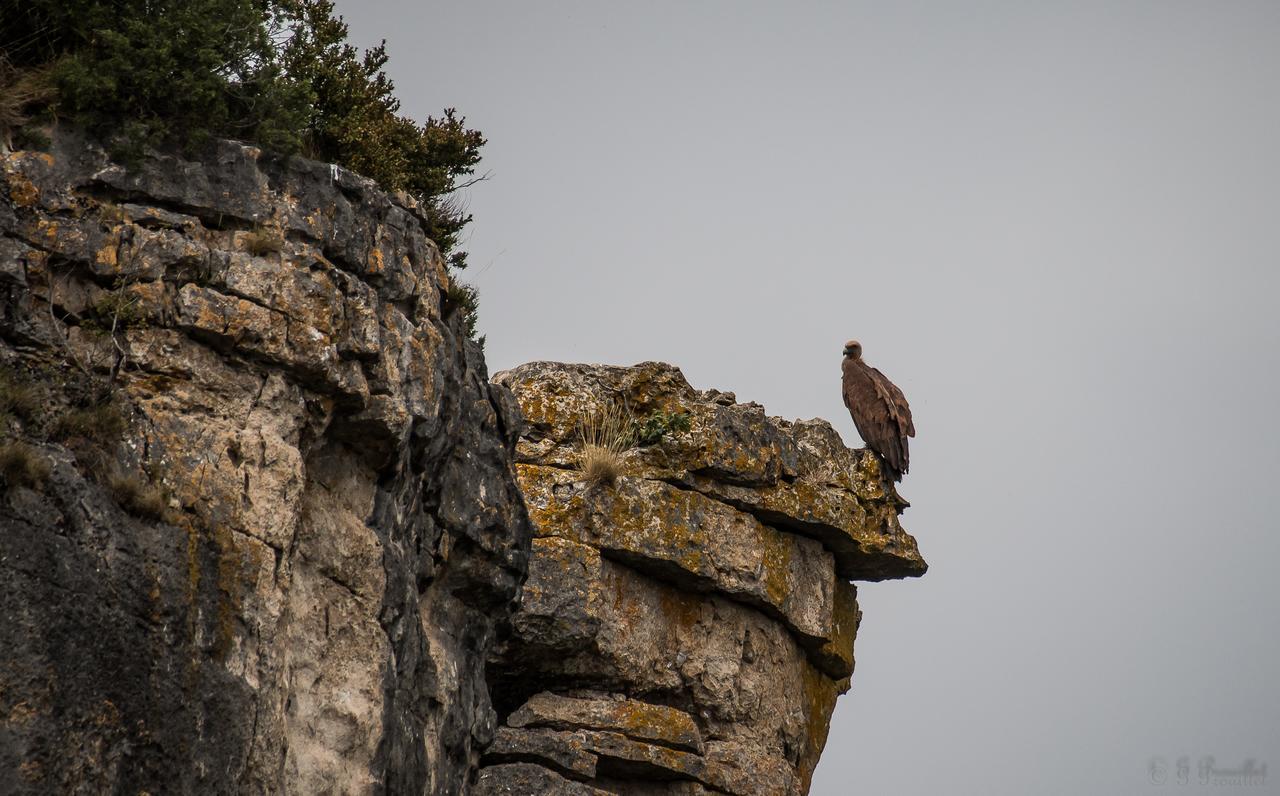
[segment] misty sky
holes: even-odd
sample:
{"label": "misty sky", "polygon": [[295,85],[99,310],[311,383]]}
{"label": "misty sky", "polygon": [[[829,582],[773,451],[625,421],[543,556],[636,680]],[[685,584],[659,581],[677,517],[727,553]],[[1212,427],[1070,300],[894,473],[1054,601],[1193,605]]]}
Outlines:
{"label": "misty sky", "polygon": [[[902,518],[932,566],[924,579],[864,585],[854,687],[839,703],[813,794],[1103,794],[1224,792],[1195,784],[1195,764],[1208,754],[1224,769],[1252,758],[1271,767],[1264,792],[1280,793],[1280,485],[1280,3],[1228,0],[1088,3],[410,2],[340,0],[358,44],[386,38],[403,111],[420,118],[453,105],[488,137],[483,166],[493,177],[470,191],[470,279],[478,286],[491,372],[536,359],[627,364],[657,358],[680,366],[694,387],[728,389],[784,418],[827,417],[853,446],[861,444],[839,397],[840,345],[851,336],[910,399],[919,433],[902,493],[914,504]],[[1149,759],[1191,757],[1192,785],[1150,784]]]}

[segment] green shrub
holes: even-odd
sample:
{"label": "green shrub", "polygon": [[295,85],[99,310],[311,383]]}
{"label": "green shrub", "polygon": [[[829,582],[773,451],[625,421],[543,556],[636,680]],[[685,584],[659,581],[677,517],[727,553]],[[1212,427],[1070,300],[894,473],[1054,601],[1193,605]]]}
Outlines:
{"label": "green shrub", "polygon": [[97,135],[110,140],[119,155],[137,158],[143,146],[180,146],[190,153],[215,135],[258,141],[272,149],[286,152],[296,150],[296,130],[305,104],[298,86],[283,78],[275,58],[269,23],[280,14],[265,0],[28,0],[19,3],[15,38],[4,43],[20,63],[44,56],[51,65],[58,112]]}
{"label": "green shrub", "polygon": [[630,433],[630,439],[635,446],[647,446],[659,443],[665,437],[672,436],[689,431],[691,427],[691,416],[686,413],[670,413],[663,410],[657,410],[642,421],[638,420],[632,422]]}
{"label": "green shrub", "polygon": [[451,108],[421,124],[400,114],[393,83],[383,70],[388,60],[385,43],[362,52],[348,42],[348,27],[329,0],[0,0],[6,23],[0,31],[0,52],[7,66],[0,70],[0,86],[13,85],[14,122],[20,122],[30,104],[51,100],[56,110],[99,136],[113,140],[119,153],[135,157],[143,146],[179,146],[191,153],[214,135],[249,140],[280,154],[301,150],[310,157],[335,162],[378,181],[386,190],[406,190],[426,207],[429,233],[455,268],[465,267],[465,254],[453,251],[470,216],[450,195],[475,171],[485,139]]}
{"label": "green shrub", "polygon": [[456,312],[462,312],[465,331],[468,337],[474,338],[478,320],[478,290],[472,286],[462,282],[455,278],[451,278],[445,288],[443,294],[443,312],[446,319]]}
{"label": "green shrub", "polygon": [[405,190],[425,208],[426,230],[453,269],[466,268],[466,253],[457,250],[463,228],[473,219],[455,192],[485,177],[473,177],[485,139],[451,108],[421,124],[401,114],[391,79],[383,71],[388,59],[385,43],[362,52],[348,42],[348,28],[329,0],[0,0],[4,21],[0,36],[0,134],[7,136],[43,104],[110,143],[116,155],[135,160],[146,147],[179,147],[191,155],[213,136],[250,141],[280,155],[298,152],[340,165],[378,181],[386,191]]}
{"label": "green shrub", "polygon": [[440,118],[430,117],[421,125],[399,114],[399,102],[394,95],[394,84],[382,69],[388,60],[385,43],[361,53],[347,41],[348,28],[342,18],[334,15],[332,0],[280,0],[290,34],[280,51],[281,70],[307,92],[309,113],[301,134],[302,150],[310,156],[336,162],[377,181],[387,190],[404,190],[424,203],[428,220],[427,232],[455,268],[465,268],[465,253],[454,252],[460,232],[472,217],[450,197],[462,178],[474,173],[485,140],[480,132],[466,128],[464,119],[449,107]]}
{"label": "green shrub", "polygon": [[118,279],[112,289],[102,294],[91,306],[89,315],[81,324],[84,330],[108,333],[146,326],[147,320],[146,313],[138,295],[128,290],[130,282],[124,279]]}
{"label": "green shrub", "polygon": [[401,114],[391,79],[383,71],[388,59],[385,43],[362,52],[348,42],[348,28],[329,0],[0,0],[4,21],[0,35],[0,134],[8,136],[43,105],[109,142],[117,156],[135,160],[146,147],[177,147],[192,155],[213,136],[250,141],[280,155],[298,152],[340,165],[378,181],[386,191],[405,190],[425,208],[426,230],[453,269],[466,268],[466,253],[457,250],[463,228],[473,219],[455,192],[485,177],[473,177],[485,139],[451,108],[421,124]]}

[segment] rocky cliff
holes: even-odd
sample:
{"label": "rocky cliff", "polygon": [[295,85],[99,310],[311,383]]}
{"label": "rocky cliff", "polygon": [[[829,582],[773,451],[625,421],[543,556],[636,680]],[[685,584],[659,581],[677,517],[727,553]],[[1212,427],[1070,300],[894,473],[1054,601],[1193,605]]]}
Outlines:
{"label": "rocky cliff", "polygon": [[510,468],[518,413],[506,389],[489,384],[480,350],[449,311],[446,270],[408,200],[389,197],[364,178],[321,163],[268,161],[256,149],[224,142],[202,163],[154,156],[128,169],[82,141],[62,138],[51,153],[16,153],[4,158],[0,208],[0,407],[5,408],[0,531],[0,793],[459,793],[496,729],[483,667],[498,623],[504,620],[525,572],[531,529]]}
{"label": "rocky cliff", "polygon": [[[918,576],[926,570],[915,541],[898,523],[898,502],[885,491],[876,457],[848,449],[826,421],[789,422],[767,416],[758,404],[739,404],[731,393],[694,391],[676,368],[653,362],[629,368],[533,363],[497,375],[495,381],[512,389],[528,422],[517,447],[519,481],[536,528],[529,575],[510,635],[498,648],[488,671],[503,724],[482,760],[481,793],[804,793],[824,745],[835,699],[848,688],[860,615],[851,579],[872,580]],[[601,419],[624,416],[617,475],[610,480],[590,479],[581,464]]]}
{"label": "rocky cliff", "polygon": [[[834,700],[847,688],[859,615],[852,581],[919,576],[926,567],[882,485],[875,457],[847,449],[826,422],[783,422],[727,393],[694,391],[672,366],[602,367],[532,363],[488,380],[480,348],[466,337],[449,278],[412,201],[326,163],[272,160],[253,148],[221,141],[200,161],[153,155],[127,166],[72,135],[59,135],[50,153],[9,153],[0,166],[0,793],[803,793],[822,749]],[[606,414],[616,420],[614,473],[605,479],[584,472],[584,444]]]}

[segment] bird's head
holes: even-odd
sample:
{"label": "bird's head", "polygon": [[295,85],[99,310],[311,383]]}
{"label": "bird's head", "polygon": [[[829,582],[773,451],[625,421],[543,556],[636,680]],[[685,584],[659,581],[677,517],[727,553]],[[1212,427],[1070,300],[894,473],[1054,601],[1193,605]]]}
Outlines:
{"label": "bird's head", "polygon": [[856,340],[850,340],[844,344],[844,356],[857,359],[861,357],[862,353],[862,345]]}

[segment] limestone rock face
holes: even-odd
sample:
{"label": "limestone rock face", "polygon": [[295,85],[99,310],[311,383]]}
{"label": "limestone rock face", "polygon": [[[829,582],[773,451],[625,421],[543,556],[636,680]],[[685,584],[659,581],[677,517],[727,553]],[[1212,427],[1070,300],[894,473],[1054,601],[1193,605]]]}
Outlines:
{"label": "limestone rock face", "polygon": [[[852,581],[915,577],[927,569],[915,541],[899,524],[900,503],[886,491],[874,454],[848,449],[825,421],[789,422],[767,416],[758,404],[738,404],[732,393],[694,391],[676,368],[659,363],[612,367],[538,362],[495,375],[494,382],[511,389],[527,421],[517,444],[517,474],[535,529],[529,575],[507,639],[498,645],[488,670],[501,726],[482,760],[478,792],[804,794],[826,739],[829,717],[854,668],[853,646],[860,615]],[[617,477],[593,481],[583,470],[583,450],[592,428],[611,412],[620,412],[636,426],[666,428],[657,439],[624,438]]]}
{"label": "limestone rock face", "polygon": [[[506,620],[526,570],[532,530],[511,467],[519,414],[507,388],[489,383],[482,355],[441,299],[449,277],[412,204],[343,169],[308,161],[272,162],[250,147],[223,141],[201,162],[154,156],[126,167],[84,142],[61,136],[51,154],[14,152],[0,162],[0,358],[4,379],[40,396],[0,415],[6,456],[20,446],[42,477],[2,476],[0,507],[0,793],[464,793],[497,729],[483,670],[498,627]],[[611,713],[583,708],[607,734]],[[529,710],[530,722],[554,722],[558,712]],[[511,777],[551,777],[513,763]],[[153,499],[151,505],[129,494],[129,479]]]}
{"label": "limestone rock face", "polygon": [[[650,362],[630,368],[533,363],[488,379],[481,351],[450,311],[447,272],[414,204],[340,168],[299,159],[277,162],[248,146],[220,141],[198,162],[156,155],[122,165],[91,144],[60,133],[51,153],[13,152],[0,159],[0,793],[795,794],[806,792],[836,699],[848,686],[860,613],[852,582],[921,576],[927,568],[871,453],[848,449],[825,421],[784,422],[728,393],[694,391],[675,367]],[[585,476],[583,427],[610,407],[627,415],[614,476]]]}

